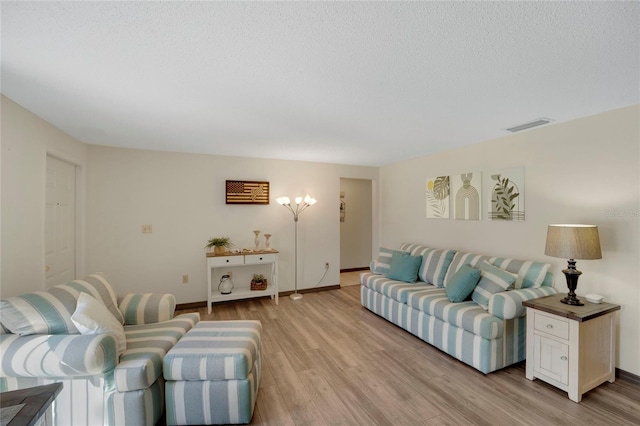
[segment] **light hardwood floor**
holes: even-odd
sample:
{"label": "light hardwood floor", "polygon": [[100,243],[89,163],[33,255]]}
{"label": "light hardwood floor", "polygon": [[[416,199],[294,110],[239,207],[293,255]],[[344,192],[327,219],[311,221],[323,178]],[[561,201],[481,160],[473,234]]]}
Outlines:
{"label": "light hardwood floor", "polygon": [[360,274],[364,271],[353,271],[349,272],[342,272],[340,275],[340,283],[341,287],[351,286],[356,285],[360,285]]}
{"label": "light hardwood floor", "polygon": [[294,302],[283,296],[278,307],[268,298],[255,299],[215,305],[211,315],[206,315],[205,307],[199,310],[202,320],[256,319],[263,323],[263,377],[251,425],[640,425],[640,387],[620,378],[613,384],[607,383],[585,394],[581,403],[574,403],[561,391],[540,381],[530,381],[525,379],[524,363],[485,375],[445,354],[367,310],[359,304],[359,286],[348,286],[341,289],[304,294],[302,301]]}

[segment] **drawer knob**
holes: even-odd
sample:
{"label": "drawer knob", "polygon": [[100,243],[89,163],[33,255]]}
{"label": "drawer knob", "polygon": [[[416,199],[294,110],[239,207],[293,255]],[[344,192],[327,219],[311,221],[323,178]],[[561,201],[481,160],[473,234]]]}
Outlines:
{"label": "drawer knob", "polygon": [[259,260],[263,260],[262,256],[261,258],[260,256]]}
{"label": "drawer knob", "polygon": [[564,361],[567,361],[568,358],[566,356],[562,356],[560,359]]}
{"label": "drawer knob", "polygon": [[228,264],[229,260],[228,259],[224,261],[226,261]]}
{"label": "drawer knob", "polygon": [[553,325],[551,324],[547,324],[546,327],[548,329],[552,329],[553,327]]}

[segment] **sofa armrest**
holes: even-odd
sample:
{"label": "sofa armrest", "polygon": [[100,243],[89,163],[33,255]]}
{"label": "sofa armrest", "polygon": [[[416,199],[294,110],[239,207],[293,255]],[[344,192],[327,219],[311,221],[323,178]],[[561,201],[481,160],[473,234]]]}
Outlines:
{"label": "sofa armrest", "polygon": [[173,319],[176,305],[176,299],[172,294],[138,293],[130,293],[121,298],[119,304],[119,308],[125,319],[125,325],[138,325],[156,323]]}
{"label": "sofa armrest", "polygon": [[544,286],[537,288],[530,288],[513,290],[497,293],[491,296],[489,303],[489,313],[495,316],[506,320],[516,318],[525,315],[525,308],[522,304],[523,301],[530,300],[558,293],[553,287]]}
{"label": "sofa armrest", "polygon": [[110,334],[35,335],[21,336],[13,334],[2,334],[0,338],[0,377],[50,377],[55,378],[94,375],[106,373],[114,369],[118,362],[117,347],[115,337]]}

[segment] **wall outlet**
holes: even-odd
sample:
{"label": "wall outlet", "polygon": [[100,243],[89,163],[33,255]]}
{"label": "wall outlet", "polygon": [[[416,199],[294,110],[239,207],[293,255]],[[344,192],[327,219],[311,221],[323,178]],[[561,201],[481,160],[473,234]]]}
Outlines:
{"label": "wall outlet", "polygon": [[232,271],[230,271],[225,274],[228,275],[231,280],[233,278],[232,274],[233,275]]}
{"label": "wall outlet", "polygon": [[142,233],[152,233],[152,225],[148,224],[143,224],[142,227]]}
{"label": "wall outlet", "polygon": [[189,282],[189,276],[190,275],[186,274],[182,276],[182,283],[184,284],[188,284]]}

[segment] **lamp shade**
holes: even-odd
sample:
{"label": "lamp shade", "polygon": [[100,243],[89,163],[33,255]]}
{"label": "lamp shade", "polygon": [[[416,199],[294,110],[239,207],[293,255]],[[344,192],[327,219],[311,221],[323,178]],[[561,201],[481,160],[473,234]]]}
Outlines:
{"label": "lamp shade", "polygon": [[570,259],[579,259],[590,260],[602,258],[598,231],[597,225],[571,224],[553,224],[548,226],[545,250],[545,254],[549,256]]}

